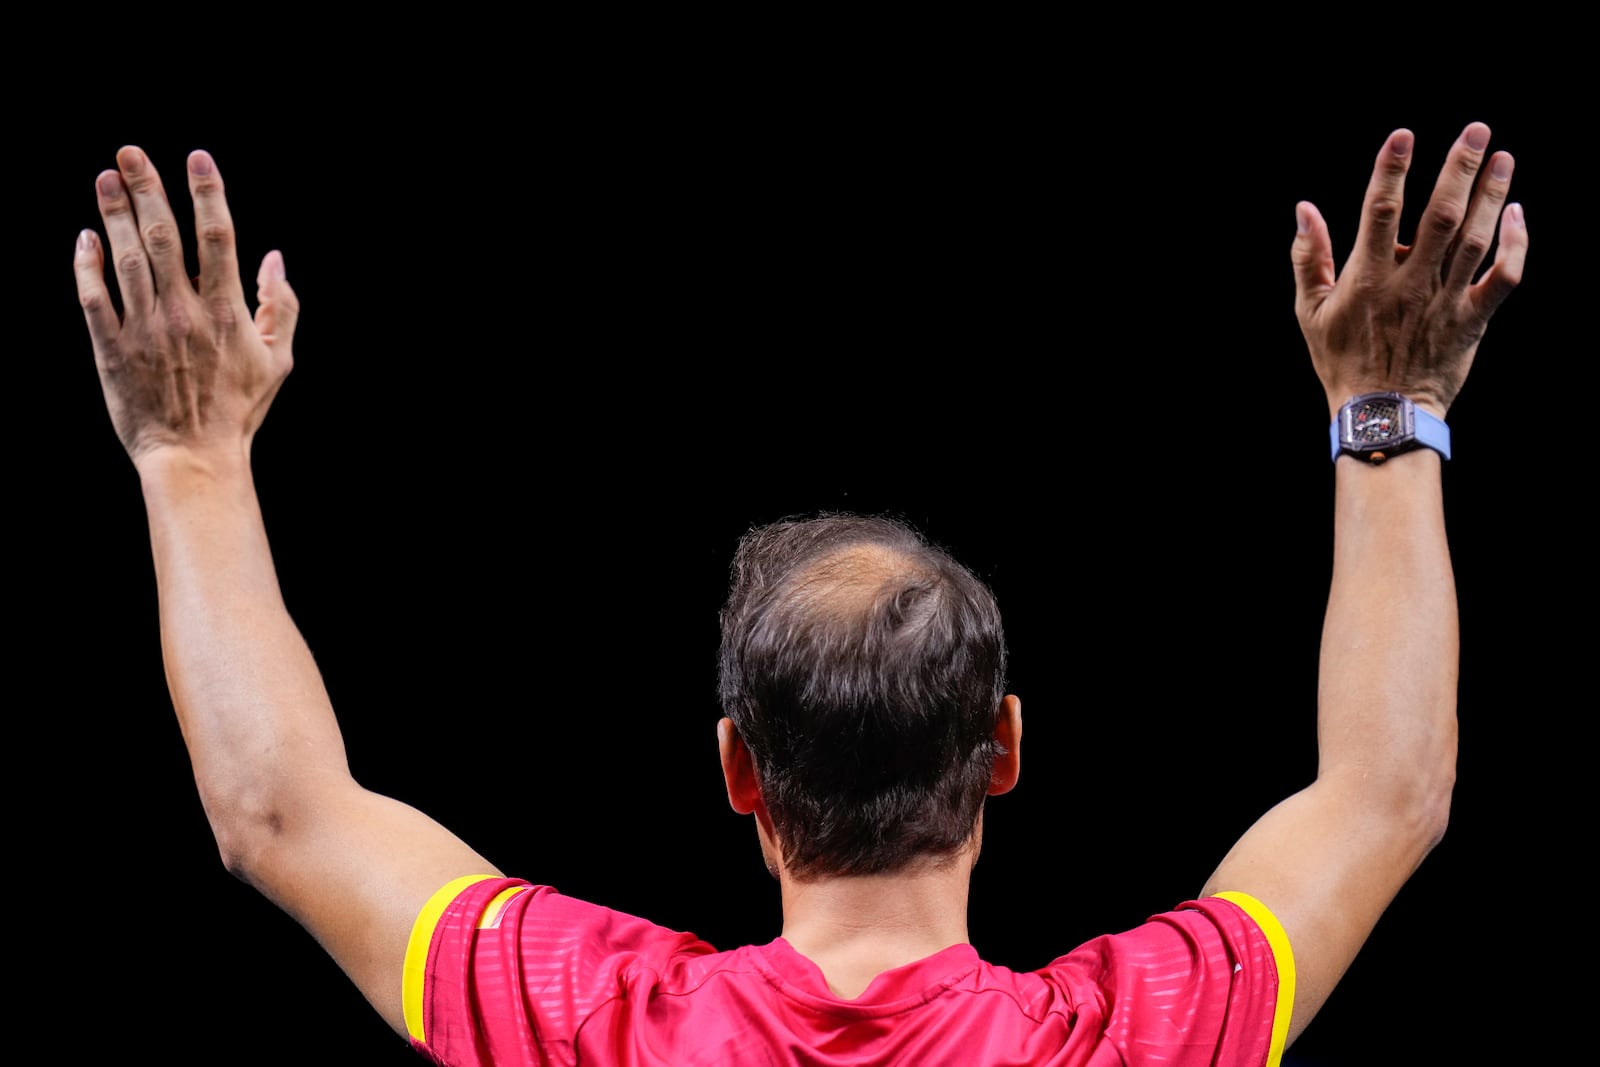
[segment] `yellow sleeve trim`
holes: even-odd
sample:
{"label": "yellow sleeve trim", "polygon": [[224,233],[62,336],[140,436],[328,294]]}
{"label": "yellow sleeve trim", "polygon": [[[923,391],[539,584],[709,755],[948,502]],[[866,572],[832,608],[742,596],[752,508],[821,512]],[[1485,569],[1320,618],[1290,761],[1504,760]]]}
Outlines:
{"label": "yellow sleeve trim", "polygon": [[478,921],[477,928],[481,929],[498,928],[504,906],[510,899],[521,893],[529,890],[532,886],[524,885],[517,885],[509,888],[496,895],[486,906]]}
{"label": "yellow sleeve trim", "polygon": [[460,877],[449,882],[430,897],[414,923],[408,942],[403,969],[403,1011],[408,1033],[418,1042],[425,1042],[423,1019],[424,984],[428,952],[434,930],[445,909],[469,885],[495,877],[495,875],[480,874]]}
{"label": "yellow sleeve trim", "polygon": [[1247,913],[1265,935],[1274,957],[1279,979],[1279,988],[1274,1017],[1271,1042],[1266,1067],[1279,1067],[1285,1048],[1295,994],[1295,973],[1291,947],[1287,936],[1280,923],[1267,907],[1251,895],[1233,891],[1225,891],[1214,895],[1234,903]]}

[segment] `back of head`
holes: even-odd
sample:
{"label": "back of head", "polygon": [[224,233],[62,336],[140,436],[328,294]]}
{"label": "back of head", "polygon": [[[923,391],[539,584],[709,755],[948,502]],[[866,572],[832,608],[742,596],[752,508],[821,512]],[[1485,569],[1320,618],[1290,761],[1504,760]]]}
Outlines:
{"label": "back of head", "polygon": [[996,749],[994,730],[1005,688],[1006,651],[998,609],[987,585],[907,525],[884,517],[826,514],[813,519],[783,521],[753,530],[741,540],[734,560],[732,588],[723,612],[719,683],[722,706],[751,752],[762,795],[791,873],[798,878],[893,872],[921,858],[950,857],[970,840],[989,785]]}

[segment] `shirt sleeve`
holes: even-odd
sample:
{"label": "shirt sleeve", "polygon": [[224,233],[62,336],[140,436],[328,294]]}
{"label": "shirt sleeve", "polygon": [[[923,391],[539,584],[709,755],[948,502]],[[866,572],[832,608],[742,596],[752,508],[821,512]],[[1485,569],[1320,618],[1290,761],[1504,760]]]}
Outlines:
{"label": "shirt sleeve", "polygon": [[1285,1044],[1294,989],[1293,964],[1288,941],[1276,919],[1260,902],[1244,894],[1230,893],[1186,903],[1127,932],[1094,939],[1049,968],[1084,984],[1070,995],[1076,1006],[1075,1030],[1090,1026],[1127,1066],[1159,1064],[1163,1067],[1279,1067]]}
{"label": "shirt sleeve", "polygon": [[714,951],[691,934],[668,930],[642,919],[562,895],[550,888],[507,877],[471,876],[445,885],[425,906],[413,928],[405,963],[403,999],[407,1029],[414,1048],[437,1064],[453,1067],[566,1064],[575,1062],[574,1047],[581,1027],[597,1010],[627,994],[632,976],[659,969],[674,956]]}

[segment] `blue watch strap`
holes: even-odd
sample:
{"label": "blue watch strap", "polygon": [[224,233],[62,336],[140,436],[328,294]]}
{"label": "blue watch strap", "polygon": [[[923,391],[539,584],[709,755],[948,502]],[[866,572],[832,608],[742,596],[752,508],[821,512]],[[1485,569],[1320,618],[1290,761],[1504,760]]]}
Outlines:
{"label": "blue watch strap", "polygon": [[1421,408],[1414,407],[1415,429],[1415,437],[1418,442],[1436,451],[1446,460],[1451,459],[1451,441],[1449,428],[1446,423]]}

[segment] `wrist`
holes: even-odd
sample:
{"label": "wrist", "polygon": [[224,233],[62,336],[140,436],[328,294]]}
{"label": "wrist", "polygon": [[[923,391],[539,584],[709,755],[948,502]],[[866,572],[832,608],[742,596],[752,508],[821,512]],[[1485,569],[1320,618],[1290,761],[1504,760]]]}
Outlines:
{"label": "wrist", "polygon": [[[1335,468],[1338,477],[1344,477],[1353,471],[1374,471],[1393,469],[1403,472],[1392,476],[1393,481],[1402,481],[1409,478],[1437,476],[1443,467],[1443,457],[1433,450],[1426,448],[1420,448],[1394,456],[1380,464],[1363,461],[1351,455],[1342,455],[1337,458]],[[1366,477],[1358,473],[1355,477]]]}
{"label": "wrist", "polygon": [[146,492],[162,489],[185,490],[208,484],[216,485],[250,483],[251,477],[248,442],[240,442],[231,446],[212,445],[204,447],[169,445],[147,450],[132,460]]}

